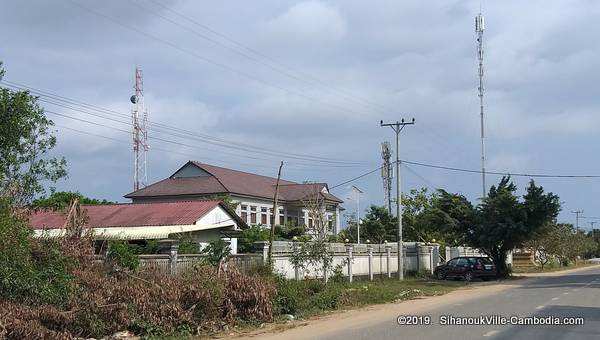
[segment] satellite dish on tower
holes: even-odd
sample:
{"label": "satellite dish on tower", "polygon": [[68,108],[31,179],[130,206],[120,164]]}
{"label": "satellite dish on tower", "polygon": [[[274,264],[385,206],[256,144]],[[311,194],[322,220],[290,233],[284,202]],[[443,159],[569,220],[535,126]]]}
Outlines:
{"label": "satellite dish on tower", "polygon": [[130,98],[131,103],[136,104],[138,101],[138,99],[136,95],[132,95]]}

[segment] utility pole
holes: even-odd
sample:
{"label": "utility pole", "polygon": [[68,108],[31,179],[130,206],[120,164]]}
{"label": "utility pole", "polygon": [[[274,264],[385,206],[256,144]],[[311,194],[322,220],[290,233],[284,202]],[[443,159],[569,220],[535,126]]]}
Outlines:
{"label": "utility pole", "polygon": [[275,225],[279,216],[278,209],[278,197],[279,185],[282,167],[284,163],[281,161],[278,172],[277,180],[276,182],[274,198],[272,214],[273,218],[271,225],[269,241],[268,262],[269,266],[272,266],[272,253],[274,238],[274,233]]}
{"label": "utility pole", "polygon": [[594,224],[598,223],[596,221],[592,221],[587,223],[589,223],[590,224],[591,228],[591,234],[594,235]]}
{"label": "utility pole", "polygon": [[357,221],[356,220],[357,226],[357,243],[360,244],[360,194],[364,193],[360,189],[353,185],[352,190],[356,196],[356,209],[357,209],[356,213],[356,217]]}
{"label": "utility pole", "polygon": [[575,210],[577,211],[572,211],[570,212],[576,214],[576,233],[580,232],[579,231],[579,216],[585,211],[581,210]]}
{"label": "utility pole", "polygon": [[396,211],[398,223],[398,262],[398,279],[403,281],[404,277],[403,245],[402,234],[402,213],[401,190],[400,161],[399,155],[400,151],[399,142],[399,134],[406,125],[415,125],[415,120],[413,117],[411,122],[406,122],[402,118],[400,122],[390,123],[384,123],[382,119],[380,122],[380,126],[390,126],[396,134],[396,196],[397,194],[396,203]]}

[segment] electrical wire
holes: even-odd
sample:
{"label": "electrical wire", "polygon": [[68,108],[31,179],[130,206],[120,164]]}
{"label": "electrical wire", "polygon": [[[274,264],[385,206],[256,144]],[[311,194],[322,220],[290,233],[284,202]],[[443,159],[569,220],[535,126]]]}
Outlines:
{"label": "electrical wire", "polygon": [[202,38],[245,57],[276,72],[284,75],[290,78],[312,86],[316,85],[322,88],[328,92],[351,100],[368,108],[381,112],[390,112],[390,110],[380,105],[332,87],[326,84],[321,80],[307,74],[299,72],[288,66],[260,52],[207,26],[180,12],[176,11],[165,5],[157,1],[149,0],[154,4],[169,12],[218,37],[241,49],[237,49],[209,36],[171,19],[157,12],[144,7],[144,2],[140,2],[136,0],[129,0],[137,3],[136,8],[141,8],[162,19],[186,30]]}
{"label": "electrical wire", "polygon": [[73,0],[68,1],[81,8],[98,16],[100,16],[116,24],[136,32],[150,39],[155,40],[172,48],[179,51],[194,57],[202,61],[213,65],[233,73],[269,87],[306,99],[313,102],[317,102],[330,107],[347,112],[352,112],[356,114],[362,114],[359,112],[354,110],[349,107],[342,106],[325,101],[316,97],[312,97],[301,91],[293,90],[268,81],[249,73],[229,66],[223,63],[205,57],[191,50],[182,47],[170,41],[151,34],[136,27],[123,23],[116,19],[104,13],[100,12]]}
{"label": "electrical wire", "polygon": [[[313,162],[353,166],[358,168],[361,163],[365,165],[365,161],[358,161],[337,159],[289,152],[284,152],[246,144],[239,143],[216,137],[197,133],[164,124],[149,121],[148,129],[154,131],[169,134],[181,138],[189,139],[217,146],[246,152],[262,154],[273,157],[282,157]],[[40,101],[83,113],[124,124],[133,125],[130,121],[117,120],[103,115],[107,115],[116,116],[124,118],[131,118],[128,115],[115,111],[50,93],[10,81],[2,80],[1,82],[12,88],[31,91],[32,93],[40,95]],[[80,105],[84,109],[75,107]]]}

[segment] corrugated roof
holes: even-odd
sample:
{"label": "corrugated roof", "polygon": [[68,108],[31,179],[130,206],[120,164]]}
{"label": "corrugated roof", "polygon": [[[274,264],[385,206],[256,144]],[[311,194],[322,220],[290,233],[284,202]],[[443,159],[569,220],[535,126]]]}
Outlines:
{"label": "corrugated roof", "polygon": [[203,176],[199,177],[168,178],[152,184],[139,190],[126,195],[125,198],[146,197],[161,196],[184,195],[210,194],[221,193],[229,193],[228,189],[223,186],[215,177],[209,176]]}
{"label": "corrugated roof", "polygon": [[[167,196],[214,194],[219,193],[227,193],[267,199],[272,199],[274,196],[277,179],[273,177],[264,176],[236,170],[215,166],[198,162],[191,161],[187,163],[199,168],[212,176],[202,176],[179,178],[169,178],[158,182],[140,190],[126,195],[126,198]],[[327,185],[323,183],[314,183],[304,184],[280,179],[280,201],[298,201],[304,199],[307,195],[321,192]],[[340,203],[344,201],[329,193],[321,193],[326,200]]]}
{"label": "corrugated roof", "polygon": [[[88,226],[96,228],[122,227],[137,226],[158,226],[181,225],[191,225],[219,205],[219,201],[198,200],[200,201],[186,201],[163,203],[155,203],[135,204],[131,203],[123,204],[93,205],[83,205],[82,208],[86,211],[88,218]],[[30,223],[34,229],[48,229],[63,228],[65,221],[65,214],[60,212],[46,210],[33,212],[30,217]]]}

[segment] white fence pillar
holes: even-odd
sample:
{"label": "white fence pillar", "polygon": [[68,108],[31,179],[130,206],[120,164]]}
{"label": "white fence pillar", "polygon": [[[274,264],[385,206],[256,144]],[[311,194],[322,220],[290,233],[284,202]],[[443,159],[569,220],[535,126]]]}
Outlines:
{"label": "white fence pillar", "polygon": [[175,243],[171,245],[169,255],[169,270],[171,275],[175,275],[177,272],[178,251],[178,249],[179,245]]}
{"label": "white fence pillar", "polygon": [[369,280],[372,281],[373,279],[373,247],[372,245],[368,245],[367,247],[368,253],[368,262]]}
{"label": "white fence pillar", "polygon": [[348,255],[347,254],[348,266],[348,272],[349,282],[353,282],[352,261],[353,263],[353,245],[351,244],[349,244],[345,247],[347,247],[347,251]]}
{"label": "white fence pillar", "polygon": [[385,248],[386,252],[386,256],[387,274],[388,278],[391,278],[391,267],[390,263],[391,255],[391,246],[386,244]]}

